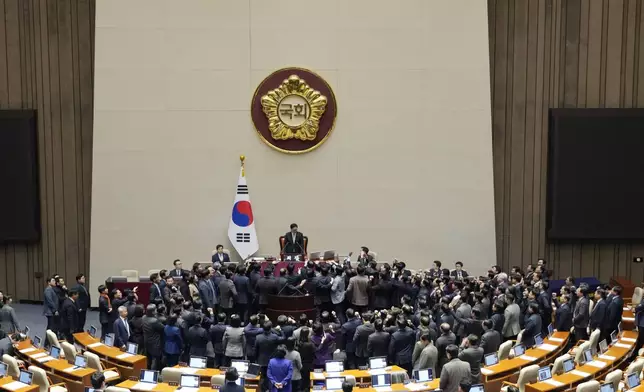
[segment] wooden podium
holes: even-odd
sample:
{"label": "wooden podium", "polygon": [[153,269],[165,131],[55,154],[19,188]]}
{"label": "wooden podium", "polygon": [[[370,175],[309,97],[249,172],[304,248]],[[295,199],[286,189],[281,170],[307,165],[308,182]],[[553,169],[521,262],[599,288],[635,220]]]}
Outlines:
{"label": "wooden podium", "polygon": [[316,318],[316,310],[314,304],[314,296],[310,295],[298,295],[294,296],[274,295],[268,295],[268,305],[266,311],[268,317],[272,320],[276,320],[278,316],[283,315],[298,320],[302,313],[307,314],[308,318],[312,320]]}
{"label": "wooden podium", "polygon": [[[286,240],[284,236],[280,236],[279,238],[280,250],[280,260],[285,262],[285,258],[286,254],[284,252],[285,244]],[[307,246],[308,248],[308,238],[307,236],[303,236],[304,247],[303,252],[300,256],[300,260],[298,261],[305,261],[308,253]]]}

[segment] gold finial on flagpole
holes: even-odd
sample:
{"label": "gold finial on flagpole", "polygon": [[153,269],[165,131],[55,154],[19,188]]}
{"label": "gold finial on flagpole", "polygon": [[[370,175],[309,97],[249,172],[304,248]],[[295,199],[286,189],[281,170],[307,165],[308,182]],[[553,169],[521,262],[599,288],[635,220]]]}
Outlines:
{"label": "gold finial on flagpole", "polygon": [[240,159],[242,168],[242,177],[245,177],[244,162],[246,158],[245,155],[240,155]]}

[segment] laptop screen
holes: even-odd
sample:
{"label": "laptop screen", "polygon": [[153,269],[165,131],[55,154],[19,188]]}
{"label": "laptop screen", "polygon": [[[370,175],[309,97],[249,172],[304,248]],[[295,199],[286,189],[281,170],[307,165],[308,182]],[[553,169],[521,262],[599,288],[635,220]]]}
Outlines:
{"label": "laptop screen", "polygon": [[486,355],[485,354],[484,361],[486,367],[492,366],[498,364],[499,360],[498,361],[498,356],[496,352],[492,353]]}
{"label": "laptop screen", "polygon": [[85,368],[87,364],[86,358],[84,356],[80,355],[76,355],[74,364],[76,367],[80,367]]}
{"label": "laptop screen", "polygon": [[105,345],[109,346],[113,346],[114,344],[114,334],[106,334],[105,337],[104,341]]}
{"label": "laptop screen", "polygon": [[137,355],[138,349],[138,344],[129,342],[127,345],[127,353],[134,355]]}
{"label": "laptop screen", "polygon": [[258,376],[260,371],[260,365],[256,363],[250,363],[248,367],[248,369],[246,373],[247,376]]}
{"label": "laptop screen", "polygon": [[554,329],[552,324],[549,324],[547,328],[548,330],[548,336],[550,336],[554,333]]}
{"label": "laptop screen", "polygon": [[97,329],[95,326],[91,325],[89,329],[89,333],[92,337],[96,337]]}
{"label": "laptop screen", "polygon": [[433,379],[432,369],[422,369],[418,370],[415,370],[413,375],[416,382],[423,382],[432,381]]}
{"label": "laptop screen", "polygon": [[387,364],[386,357],[373,357],[369,359],[369,368],[372,369],[379,369],[386,368]]}
{"label": "laptop screen", "polygon": [[[189,367],[194,368],[202,369],[206,368],[207,359],[203,357],[190,357],[189,363]],[[232,366],[237,368],[238,372],[241,370],[235,366]],[[247,370],[247,365],[246,368]]]}
{"label": "laptop screen", "polygon": [[483,384],[475,384],[470,387],[470,392],[484,392],[484,388]]}
{"label": "laptop screen", "polygon": [[384,373],[386,374],[373,375],[372,378],[372,385],[374,388],[377,387],[387,387],[391,385],[391,374],[390,374]]}
{"label": "laptop screen", "polygon": [[515,357],[523,355],[525,352],[525,346],[522,344],[520,344],[514,347],[514,349]]}
{"label": "laptop screen", "polygon": [[631,389],[632,389],[640,385],[640,381],[638,373],[632,373],[627,376],[627,380],[628,388]]}
{"label": "laptop screen", "polygon": [[571,358],[564,361],[563,365],[564,373],[566,373],[574,369],[575,365],[574,363],[574,359]]}
{"label": "laptop screen", "polygon": [[4,377],[5,376],[7,375],[7,364],[3,362],[0,362],[0,376]]}
{"label": "laptop screen", "polygon": [[26,337],[29,337],[30,329],[28,326],[25,326],[25,328],[24,333]]}
{"label": "laptop screen", "polygon": [[551,370],[549,366],[543,366],[545,367],[541,367],[538,371],[538,380],[540,381],[544,381],[549,379],[552,377],[551,372]]}
{"label": "laptop screen", "polygon": [[232,360],[231,363],[231,367],[233,367],[237,369],[238,373],[246,373],[248,369],[249,365],[249,361],[239,360]]}
{"label": "laptop screen", "polygon": [[19,377],[19,381],[24,384],[31,385],[32,383],[33,375],[31,372],[22,370],[21,369]]}
{"label": "laptop screen", "polygon": [[344,371],[343,362],[341,361],[327,361],[325,364],[325,371],[328,372],[340,372]]}
{"label": "laptop screen", "polygon": [[599,345],[600,351],[602,354],[606,352],[608,348],[608,345],[606,340],[605,339],[601,341],[600,340]]}
{"label": "laptop screen", "polygon": [[200,378],[198,375],[194,375],[182,374],[180,380],[180,385],[181,387],[194,388],[199,388],[200,382]]}
{"label": "laptop screen", "polygon": [[617,341],[617,333],[618,332],[614,331],[610,334],[611,342],[614,343]]}
{"label": "laptop screen", "polygon": [[142,382],[151,383],[156,384],[158,379],[158,373],[157,371],[147,370],[141,370],[140,374],[140,378],[139,381]]}
{"label": "laptop screen", "polygon": [[539,345],[543,344],[543,339],[541,335],[542,334],[538,334],[534,336],[535,346],[539,346]]}
{"label": "laptop screen", "polygon": [[603,383],[600,388],[600,392],[615,392],[613,383]]}
{"label": "laptop screen", "polygon": [[60,348],[53,346],[50,349],[50,356],[55,359],[59,359],[60,357]]}
{"label": "laptop screen", "polygon": [[584,361],[585,363],[590,362],[593,360],[592,353],[590,349],[588,349],[584,351]]}
{"label": "laptop screen", "polygon": [[325,383],[325,388],[328,390],[338,390],[342,389],[342,384],[345,380],[345,377],[329,377],[331,378],[326,378]]}
{"label": "laptop screen", "polygon": [[38,336],[34,336],[33,342],[32,342],[34,347],[39,348],[41,347],[41,343],[42,339]]}

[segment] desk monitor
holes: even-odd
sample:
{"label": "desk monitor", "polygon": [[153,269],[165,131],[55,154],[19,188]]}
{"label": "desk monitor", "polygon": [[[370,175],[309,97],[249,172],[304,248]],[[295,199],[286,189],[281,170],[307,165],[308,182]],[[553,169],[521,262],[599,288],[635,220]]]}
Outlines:
{"label": "desk monitor", "polygon": [[25,326],[24,333],[26,337],[29,337],[30,332],[30,328],[27,326]]}
{"label": "desk monitor", "polygon": [[245,379],[240,377],[238,377],[235,381],[236,385],[243,387],[244,387],[245,383]]}
{"label": "desk monitor", "polygon": [[260,365],[256,363],[250,363],[248,367],[248,369],[245,374],[245,377],[252,378],[259,376],[260,372]]}
{"label": "desk monitor", "polygon": [[315,252],[310,254],[309,259],[310,260],[316,261],[319,260],[322,253],[320,252]]}
{"label": "desk monitor", "polygon": [[391,374],[385,373],[383,374],[373,375],[372,378],[372,387],[376,388],[381,387],[390,387],[391,385]]}
{"label": "desk monitor", "polygon": [[87,359],[82,355],[76,355],[75,358],[74,362],[74,366],[77,368],[86,368],[87,366]]}
{"label": "desk monitor", "polygon": [[343,372],[344,368],[343,361],[336,361],[330,360],[325,362],[325,370],[327,373],[336,372]]}
{"label": "desk monitor", "polygon": [[337,252],[334,250],[328,250],[324,252],[323,256],[324,260],[331,260],[335,259],[335,256]]}
{"label": "desk monitor", "polygon": [[603,340],[599,342],[599,345],[600,353],[603,354],[607,351],[608,347],[608,345],[606,339],[603,339]]}
{"label": "desk monitor", "polygon": [[158,371],[148,370],[141,370],[140,375],[139,381],[142,382],[157,384],[158,376]]}
{"label": "desk monitor", "polygon": [[600,387],[600,392],[615,392],[614,386],[613,383],[607,382],[609,383],[603,383]]}
{"label": "desk monitor", "polygon": [[200,376],[196,375],[182,374],[180,378],[180,387],[185,388],[199,388],[200,384]]}
{"label": "desk monitor", "polygon": [[627,381],[628,389],[632,389],[640,385],[639,373],[629,373],[627,377]]}
{"label": "desk monitor", "polygon": [[539,345],[543,344],[543,339],[541,335],[542,334],[536,334],[534,337],[535,346],[541,346]]}
{"label": "desk monitor", "polygon": [[541,382],[552,378],[551,370],[549,366],[545,366],[538,369],[538,381]]}
{"label": "desk monitor", "polygon": [[575,367],[574,359],[572,358],[571,358],[564,361],[563,364],[564,373],[566,373],[574,369]]}
{"label": "desk monitor", "polygon": [[95,326],[91,325],[90,325],[88,333],[93,337],[95,338],[96,337],[97,329]]}
{"label": "desk monitor", "polygon": [[42,340],[41,337],[37,336],[34,336],[32,343],[34,347],[39,348],[41,348],[41,344]]}
{"label": "desk monitor", "polygon": [[549,324],[547,328],[548,332],[548,337],[551,337],[553,335],[554,331],[553,325],[551,324]]}
{"label": "desk monitor", "polygon": [[112,333],[110,333],[105,335],[104,342],[105,345],[112,347],[114,346],[114,334]]}
{"label": "desk monitor", "polygon": [[[205,369],[206,367],[207,360],[205,357],[191,356],[189,362],[189,368]],[[236,367],[239,373],[240,369]]]}
{"label": "desk monitor", "polygon": [[387,358],[384,356],[380,357],[373,357],[369,358],[369,368],[372,369],[382,369],[387,367]]}
{"label": "desk monitor", "polygon": [[592,361],[593,359],[592,353],[590,349],[588,349],[583,352],[584,357],[584,363],[587,363]]}
{"label": "desk monitor", "polygon": [[616,343],[618,339],[617,338],[617,331],[613,331],[610,335],[611,341],[612,344]]}
{"label": "desk monitor", "polygon": [[138,344],[130,342],[127,343],[127,348],[126,352],[129,354],[133,355],[137,355],[138,351]]}
{"label": "desk monitor", "polygon": [[499,363],[498,354],[495,352],[491,353],[490,353],[484,356],[484,362],[486,367],[492,366],[497,364]]}
{"label": "desk monitor", "polygon": [[0,377],[5,377],[7,374],[7,369],[8,367],[6,363],[2,362],[0,362]]}
{"label": "desk monitor", "polygon": [[484,385],[482,384],[475,384],[470,387],[470,392],[484,392]]}
{"label": "desk monitor", "polygon": [[53,346],[49,348],[51,349],[50,350],[49,354],[52,358],[57,359],[61,358],[60,357],[60,353],[61,349],[57,347]]}
{"label": "desk monitor", "polygon": [[417,382],[425,382],[432,381],[433,379],[433,375],[432,370],[433,369],[430,368],[426,369],[414,370],[413,375],[414,380]]}
{"label": "desk monitor", "polygon": [[243,374],[246,373],[249,367],[249,361],[245,360],[232,360],[231,362],[231,366],[229,367],[232,367],[236,368],[239,374]]}
{"label": "desk monitor", "polygon": [[525,352],[525,346],[522,344],[518,344],[513,348],[515,357],[517,357],[523,355]]}
{"label": "desk monitor", "polygon": [[341,390],[342,388],[342,384],[345,380],[345,377],[329,377],[325,379],[325,389],[328,390]]}
{"label": "desk monitor", "polygon": [[24,384],[31,385],[32,383],[33,377],[33,373],[29,371],[21,370],[19,376],[19,382],[23,383]]}

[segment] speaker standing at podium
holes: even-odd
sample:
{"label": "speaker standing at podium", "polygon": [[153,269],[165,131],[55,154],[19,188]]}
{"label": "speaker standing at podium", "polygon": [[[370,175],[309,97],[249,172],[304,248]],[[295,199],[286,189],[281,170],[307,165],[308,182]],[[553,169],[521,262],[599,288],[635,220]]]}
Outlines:
{"label": "speaker standing at podium", "polygon": [[298,231],[298,226],[295,222],[289,226],[291,230],[284,235],[285,241],[283,252],[285,254],[304,254],[304,235]]}

